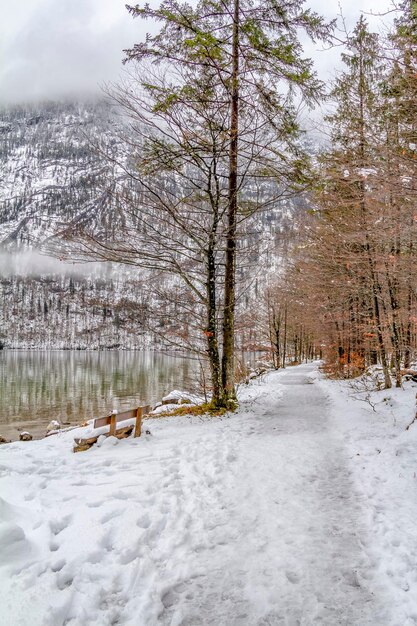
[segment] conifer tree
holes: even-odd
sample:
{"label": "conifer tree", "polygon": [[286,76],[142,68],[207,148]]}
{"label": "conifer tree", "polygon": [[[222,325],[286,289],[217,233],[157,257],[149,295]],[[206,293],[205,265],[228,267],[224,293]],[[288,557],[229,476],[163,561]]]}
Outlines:
{"label": "conifer tree", "polygon": [[[187,80],[180,86],[180,94],[191,91],[199,73],[204,73],[215,86],[215,94],[205,87],[199,94],[200,101],[210,103],[214,94],[216,101],[226,104],[225,128],[229,141],[227,179],[228,192],[227,207],[227,228],[225,234],[225,273],[224,280],[221,381],[223,404],[235,399],[234,368],[234,334],[236,267],[236,254],[239,200],[249,179],[248,165],[258,164],[256,175],[251,172],[250,180],[258,185],[269,178],[276,178],[276,166],[272,161],[277,160],[285,163],[282,150],[292,146],[298,130],[292,100],[292,89],[298,87],[307,101],[317,100],[320,94],[320,85],[313,73],[311,61],[302,57],[297,29],[304,28],[311,37],[327,37],[330,30],[317,15],[301,8],[298,1],[290,0],[251,2],[244,0],[231,0],[227,2],[200,0],[196,8],[171,0],[165,0],[158,9],[137,6],[128,8],[134,16],[153,19],[162,24],[161,31],[127,52],[129,59],[140,63],[146,60],[159,64],[176,63],[188,71]],[[167,105],[179,95],[178,87],[173,85],[167,94]],[[282,147],[269,149],[273,135],[278,136]],[[281,90],[286,82],[286,93]],[[288,174],[284,170],[282,179]]]}
{"label": "conifer tree", "polygon": [[[313,38],[328,38],[331,29],[318,15],[307,9],[297,0],[202,0],[195,6],[167,0],[155,9],[148,5],[127,7],[134,17],[152,20],[160,24],[160,30],[126,52],[128,65],[134,68],[135,80],[113,94],[131,118],[130,134],[127,140],[134,152],[133,167],[128,173],[140,190],[139,197],[130,197],[129,212],[138,229],[124,246],[119,235],[114,242],[101,240],[97,233],[91,233],[86,249],[100,257],[168,272],[176,276],[191,293],[196,304],[206,310],[205,333],[212,377],[213,403],[218,406],[231,406],[235,400],[234,359],[234,330],[236,287],[236,263],[242,224],[258,211],[272,207],[283,195],[294,193],[305,186],[307,161],[298,144],[299,131],[295,98],[301,98],[310,105],[322,96],[322,86],[314,74],[311,60],[303,58],[299,35],[300,28]],[[119,197],[129,200],[126,188]]]}

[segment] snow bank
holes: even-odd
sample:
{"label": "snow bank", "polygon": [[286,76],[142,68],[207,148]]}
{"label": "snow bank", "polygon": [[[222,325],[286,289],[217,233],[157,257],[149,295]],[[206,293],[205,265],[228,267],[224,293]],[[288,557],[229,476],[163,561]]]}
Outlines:
{"label": "snow bank", "polygon": [[406,431],[404,427],[414,417],[415,387],[376,394],[375,412],[368,403],[354,398],[348,385],[319,379],[312,366],[302,366],[268,374],[263,381],[256,380],[240,391],[241,407],[236,414],[215,418],[180,416],[151,422],[152,435],[126,439],[104,438],[86,453],[72,454],[73,436],[84,436],[87,429],[67,431],[32,443],[7,443],[0,448],[0,626],[110,626],[171,626],[185,624],[206,626],[303,624],[373,626],[414,626],[417,613],[416,447],[417,423]]}
{"label": "snow bank", "polygon": [[183,391],[177,390],[173,390],[167,395],[162,398],[163,404],[192,404],[196,405],[204,403],[204,399],[200,396]]}
{"label": "snow bank", "polygon": [[174,411],[182,405],[192,407],[203,404],[205,399],[200,396],[183,391],[178,390],[174,390],[162,398],[162,403],[157,403],[154,408],[150,413],[150,415],[158,416]]}
{"label": "snow bank", "polygon": [[[150,413],[150,415],[162,415],[165,413],[169,413],[169,412],[177,410],[180,406],[176,403],[169,403],[162,405],[158,406],[153,410]],[[187,406],[195,406],[195,404],[187,404]]]}
{"label": "snow bank", "polygon": [[320,377],[319,385],[328,395],[332,402],[335,425],[347,448],[351,469],[358,495],[364,501],[368,525],[372,533],[372,543],[369,548],[374,567],[390,594],[398,625],[417,624],[417,441],[417,421],[405,430],[415,417],[417,384],[410,381],[404,383],[402,388],[369,392],[365,389],[361,390],[360,383],[328,381]]}

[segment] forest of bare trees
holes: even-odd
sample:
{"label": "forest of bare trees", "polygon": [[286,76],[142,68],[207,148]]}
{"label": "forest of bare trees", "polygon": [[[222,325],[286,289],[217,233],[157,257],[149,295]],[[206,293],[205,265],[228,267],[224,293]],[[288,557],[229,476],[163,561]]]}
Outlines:
{"label": "forest of bare trees", "polygon": [[[321,104],[326,92],[313,70],[311,60],[303,57],[299,33],[335,44],[331,25],[293,1],[256,5],[240,0],[220,4],[203,0],[194,8],[167,1],[159,9],[130,7],[131,15],[161,23],[160,31],[126,52],[130,74],[126,82],[108,91],[125,120],[126,160],[113,163],[123,174],[113,191],[118,213],[118,227],[110,234],[77,219],[64,233],[68,241],[76,242],[79,257],[136,266],[148,271],[160,304],[165,297],[170,321],[162,323],[157,311],[150,316],[161,333],[179,344],[204,356],[209,365],[213,406],[231,407],[235,400],[234,348],[269,349],[275,367],[323,356],[328,373],[344,377],[355,376],[374,364],[380,366],[385,387],[401,383],[402,372],[411,368],[417,346],[417,297],[414,278],[417,215],[416,172],[417,9],[413,0],[405,0],[395,7],[392,31],[383,37],[369,31],[366,19],[361,17],[352,33],[345,33],[342,57],[343,65],[325,102],[327,120],[321,131],[328,134],[327,148],[310,160],[300,141],[299,103]],[[305,203],[289,244],[273,253],[281,258],[280,268],[266,270],[255,293],[249,286],[257,271],[247,271],[256,238],[248,237],[255,216],[268,212],[284,200],[296,197]]]}
{"label": "forest of bare trees", "polygon": [[[285,271],[276,282],[270,324],[271,334],[284,328],[284,316],[289,319],[292,333],[314,338],[313,344],[325,355],[327,370],[332,374],[347,377],[358,375],[369,366],[379,364],[382,369],[385,388],[390,388],[393,378],[400,387],[402,370],[410,368],[417,349],[416,249],[417,219],[417,138],[416,134],[417,54],[416,4],[407,0],[398,9],[393,31],[385,40],[370,32],[363,16],[348,39],[346,51],[342,56],[345,68],[338,76],[332,92],[332,111],[327,119],[330,130],[330,147],[318,159],[314,209],[305,216]],[[282,335],[276,353],[279,362],[285,341]],[[288,285],[291,285],[291,307],[281,306],[288,301]],[[294,331],[301,318],[300,331]]]}

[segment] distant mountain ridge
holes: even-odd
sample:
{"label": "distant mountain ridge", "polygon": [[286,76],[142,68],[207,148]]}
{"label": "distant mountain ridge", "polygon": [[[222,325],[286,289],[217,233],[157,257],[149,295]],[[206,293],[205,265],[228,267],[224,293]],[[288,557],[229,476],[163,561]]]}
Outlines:
{"label": "distant mountain ridge", "polygon": [[61,224],[100,202],[105,202],[105,190],[112,180],[114,168],[111,162],[99,153],[95,147],[99,142],[111,148],[116,146],[117,140],[115,135],[116,123],[110,105],[104,101],[87,103],[62,103],[50,102],[43,104],[3,108],[0,113],[0,243],[3,247],[38,246]]}
{"label": "distant mountain ridge", "polygon": [[[101,210],[112,201],[109,192],[114,176],[114,164],[95,148],[102,144],[108,150],[117,150],[116,121],[110,105],[105,101],[88,102],[48,102],[40,104],[10,107],[0,109],[0,248],[16,254],[23,250],[38,248],[64,224],[75,217],[93,215],[99,220]],[[83,270],[79,276],[74,268],[62,275],[62,265],[57,264],[54,272],[53,261],[48,263],[48,271],[12,273],[0,267],[0,341],[10,348],[139,348],[151,344],[151,338],[144,330],[146,311],[145,296],[141,297],[140,276],[134,270],[122,276],[113,269]]]}
{"label": "distant mountain ridge", "polygon": [[[126,151],[119,136],[120,121],[109,102],[102,100],[86,102],[49,102],[33,105],[0,108],[0,249],[16,252],[40,247],[63,226],[73,219],[90,221],[104,234],[117,230],[118,220],[126,219],[116,206],[113,192],[126,175],[117,164],[118,159],[126,159]],[[144,288],[147,279],[139,270],[119,271],[114,266],[108,273],[84,272],[74,279],[74,273],[62,276],[58,263],[56,271],[44,271],[36,275],[11,275],[0,269],[0,339],[7,347],[24,348],[138,348],[159,340],[145,332],[149,307],[156,302]],[[304,204],[297,198],[284,202],[270,211],[258,215],[244,241],[251,250],[250,264],[254,269],[259,263],[260,241],[265,238],[272,243],[268,255],[263,261],[269,267],[275,266],[277,259],[275,250],[282,247],[282,234],[292,230],[294,213]]]}

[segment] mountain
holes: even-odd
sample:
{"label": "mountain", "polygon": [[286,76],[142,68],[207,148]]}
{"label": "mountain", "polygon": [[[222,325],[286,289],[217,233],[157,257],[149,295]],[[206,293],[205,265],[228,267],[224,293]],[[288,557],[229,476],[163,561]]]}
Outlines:
{"label": "mountain", "polygon": [[61,103],[51,102],[35,105],[3,108],[0,112],[0,244],[6,248],[26,246],[35,247],[43,242],[59,224],[80,213],[80,208],[86,211],[98,202],[106,202],[106,190],[113,176],[114,167],[97,149],[97,145],[106,145],[108,150],[117,145],[115,118],[110,106],[104,101],[87,103]]}
{"label": "mountain", "polygon": [[[73,219],[92,222],[105,234],[117,229],[118,220],[126,219],[115,206],[113,190],[125,175],[116,160],[126,159],[125,148],[119,137],[120,119],[107,100],[84,102],[49,102],[33,105],[3,107],[0,111],[0,249],[17,258],[42,246],[61,227]],[[156,333],[144,332],[153,306],[162,307],[157,297],[150,295],[147,277],[138,270],[107,266],[99,270],[66,270],[53,258],[46,268],[27,267],[23,270],[9,271],[0,255],[0,342],[11,348],[75,348],[142,347],[159,341]],[[294,214],[304,203],[299,199],[284,202],[273,210],[256,217],[242,241],[250,252],[249,265],[253,270],[263,263],[272,268],[276,267],[278,257],[274,251],[282,247],[282,234],[292,230]],[[263,253],[265,240],[271,244],[267,253]]]}
{"label": "mountain", "polygon": [[[47,240],[60,226],[76,216],[85,215],[110,202],[109,188],[114,177],[114,166],[96,147],[104,146],[107,151],[117,148],[117,123],[110,106],[105,101],[86,102],[49,102],[41,104],[3,108],[0,113],[0,246],[10,254],[2,255],[0,273],[0,341],[8,347],[23,348],[103,348],[118,347],[137,348],[149,344],[151,338],[145,332],[146,298],[141,296],[141,279],[137,272],[121,273],[109,266],[99,269],[67,269],[54,260],[42,263],[33,251]],[[25,258],[26,262],[19,267],[19,257]]]}
{"label": "mountain", "polygon": [[118,271],[106,266],[105,270],[96,267],[89,275],[79,273],[61,274],[50,272],[33,276],[14,274],[0,278],[0,343],[11,348],[98,349],[121,348],[143,348],[155,342],[145,330],[149,306],[149,298],[142,280],[133,272],[122,277]]}

